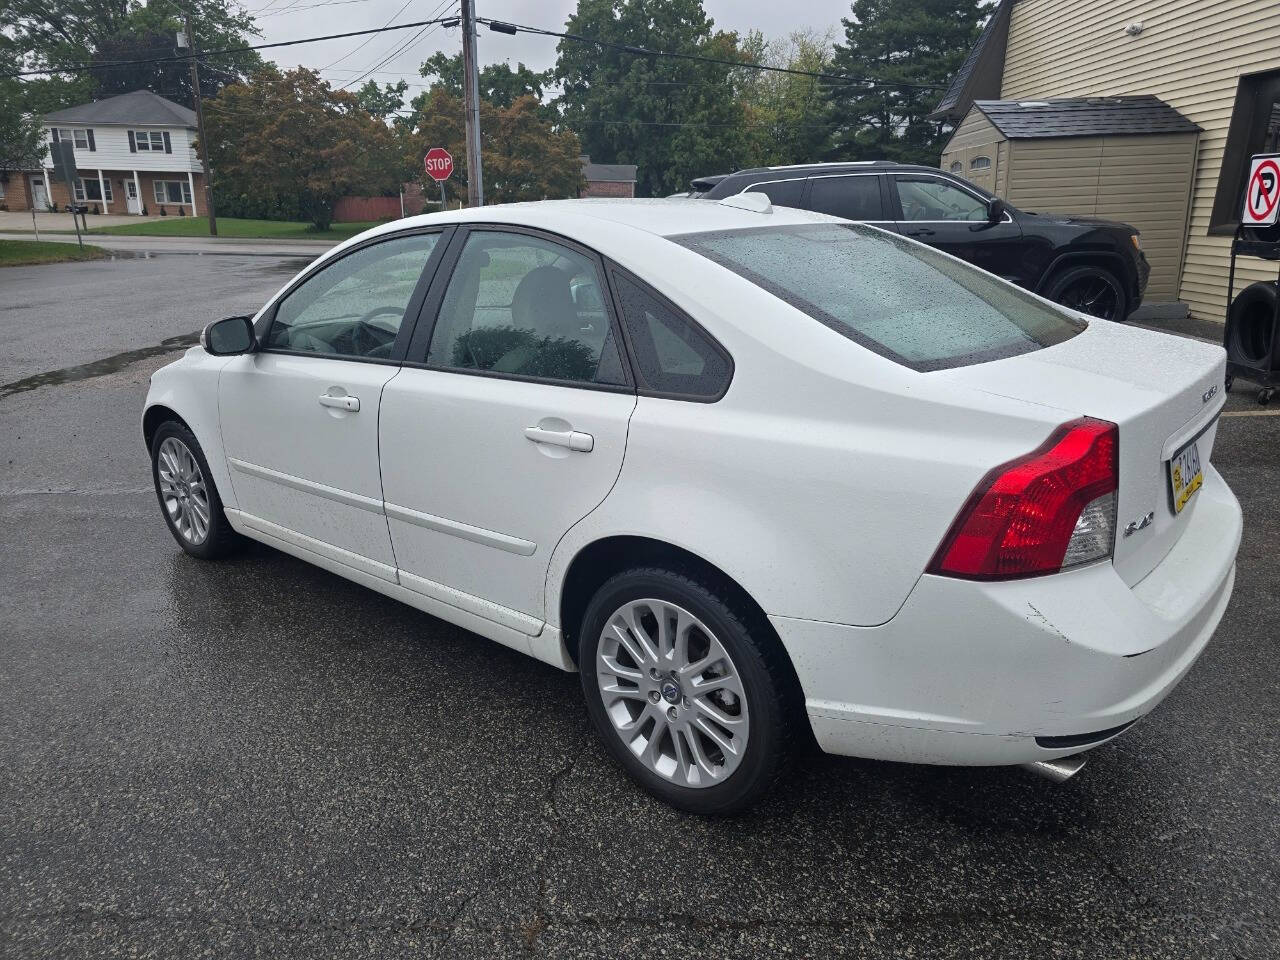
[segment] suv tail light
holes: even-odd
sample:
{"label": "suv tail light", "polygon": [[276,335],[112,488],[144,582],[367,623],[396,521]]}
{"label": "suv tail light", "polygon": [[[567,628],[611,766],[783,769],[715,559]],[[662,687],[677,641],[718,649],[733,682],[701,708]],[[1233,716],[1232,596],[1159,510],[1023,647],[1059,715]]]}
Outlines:
{"label": "suv tail light", "polygon": [[1118,485],[1118,429],[1114,423],[1085,418],[1060,426],[1038,450],[997,467],[983,478],[952,525],[929,566],[929,573],[979,580],[999,580],[1047,574],[1111,556],[1114,548],[1116,501]]}

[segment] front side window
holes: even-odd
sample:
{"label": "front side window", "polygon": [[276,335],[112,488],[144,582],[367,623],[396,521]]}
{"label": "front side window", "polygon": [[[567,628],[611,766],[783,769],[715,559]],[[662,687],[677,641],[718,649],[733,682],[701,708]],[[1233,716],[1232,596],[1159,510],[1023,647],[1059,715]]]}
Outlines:
{"label": "front side window", "polygon": [[789,207],[800,207],[805,183],[803,179],[786,180],[760,183],[751,185],[745,188],[743,192],[763,193],[769,197],[771,204]]}
{"label": "front side window", "polygon": [[621,309],[622,317],[643,385],[654,392],[684,397],[713,399],[722,395],[728,386],[731,373],[729,360],[701,329],[669,305],[639,284],[615,272],[613,278]]}
{"label": "front side window", "polygon": [[883,221],[879,176],[870,175],[816,177],[811,179],[809,210],[857,221]]}
{"label": "front side window", "polygon": [[745,278],[855,342],[914,370],[925,371],[966,365],[1031,352],[1072,338],[1086,326],[1024,291],[932,249],[870,227],[848,224],[815,224],[693,234],[671,238]]}
{"label": "front side window", "polygon": [[280,302],[264,342],[266,348],[341,357],[368,359],[388,359],[422,273],[440,236],[434,233],[393,238],[352,252],[307,278]]}
{"label": "front side window", "polygon": [[929,177],[914,178],[900,175],[896,178],[900,207],[898,219],[904,221],[957,221],[982,222],[988,219],[986,203],[972,194],[940,179]]}
{"label": "front side window", "polygon": [[435,368],[477,371],[572,382],[625,385],[621,358],[605,304],[600,272],[592,259],[564,246],[535,236],[478,230],[469,236],[448,284],[428,348],[427,365]]}

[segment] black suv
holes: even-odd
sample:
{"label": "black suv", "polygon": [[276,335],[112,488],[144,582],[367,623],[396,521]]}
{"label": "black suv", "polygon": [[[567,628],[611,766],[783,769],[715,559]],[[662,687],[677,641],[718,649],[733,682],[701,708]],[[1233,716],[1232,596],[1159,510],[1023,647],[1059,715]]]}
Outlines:
{"label": "black suv", "polygon": [[924,242],[1077,311],[1113,320],[1125,320],[1140,303],[1151,271],[1139,244],[1139,232],[1127,224],[1085,217],[1022,212],[963,178],[929,167],[878,161],[855,163],[833,163],[750,169],[693,180],[690,196],[715,200],[749,191],[766,193],[773,204],[810,210],[878,226]]}

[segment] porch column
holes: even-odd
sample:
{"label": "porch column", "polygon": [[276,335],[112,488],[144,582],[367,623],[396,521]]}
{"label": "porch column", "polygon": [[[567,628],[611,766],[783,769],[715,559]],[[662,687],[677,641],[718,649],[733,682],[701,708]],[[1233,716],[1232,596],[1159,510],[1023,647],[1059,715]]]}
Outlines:
{"label": "porch column", "polygon": [[101,168],[98,171],[98,178],[100,186],[100,195],[103,213],[105,214],[109,212],[108,206],[108,202],[106,198],[106,188]]}
{"label": "porch column", "polygon": [[190,169],[187,171],[188,175],[189,187],[192,200],[190,205],[191,207],[191,215],[192,217],[196,216],[196,195],[192,173]]}
{"label": "porch column", "polygon": [[139,215],[141,215],[144,205],[144,200],[137,171],[135,169],[132,174],[139,203]]}

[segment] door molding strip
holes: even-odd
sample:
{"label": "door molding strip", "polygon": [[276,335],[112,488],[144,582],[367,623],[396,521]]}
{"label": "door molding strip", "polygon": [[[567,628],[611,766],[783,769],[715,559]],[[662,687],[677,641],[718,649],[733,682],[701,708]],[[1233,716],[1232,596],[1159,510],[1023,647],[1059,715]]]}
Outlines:
{"label": "door molding strip", "polygon": [[413,510],[387,502],[385,506],[385,514],[390,518],[522,556],[532,556],[536,549],[536,543],[479,527]]}
{"label": "door molding strip", "polygon": [[538,636],[544,625],[542,621],[523,613],[422,577],[399,570],[399,581],[401,586],[415,593],[422,595],[516,631],[528,637]]}
{"label": "door molding strip", "polygon": [[244,474],[269,481],[323,498],[378,514],[384,514],[382,501],[336,488],[229,457],[227,462],[237,471]]}

